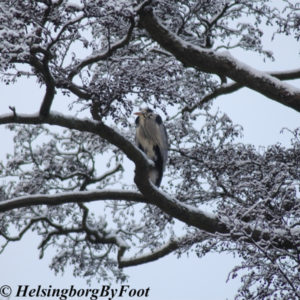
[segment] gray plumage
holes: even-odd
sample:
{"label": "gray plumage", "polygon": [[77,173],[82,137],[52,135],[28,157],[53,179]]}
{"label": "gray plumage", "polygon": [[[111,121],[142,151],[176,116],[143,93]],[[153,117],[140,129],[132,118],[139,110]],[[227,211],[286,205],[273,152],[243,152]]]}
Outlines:
{"label": "gray plumage", "polygon": [[166,164],[168,155],[168,140],[166,130],[163,124],[161,117],[157,114],[154,113],[151,109],[147,108],[142,110],[142,111],[134,114],[138,115],[135,122],[136,124],[136,142],[139,148],[154,162],[155,166],[150,172],[149,176],[151,181],[157,186],[159,186],[161,182],[163,173],[165,169]]}

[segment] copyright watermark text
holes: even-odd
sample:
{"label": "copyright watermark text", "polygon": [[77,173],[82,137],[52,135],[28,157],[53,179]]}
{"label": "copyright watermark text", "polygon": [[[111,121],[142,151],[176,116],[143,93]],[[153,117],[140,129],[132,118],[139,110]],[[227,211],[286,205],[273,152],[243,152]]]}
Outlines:
{"label": "copyright watermark text", "polygon": [[13,289],[8,285],[4,285],[0,286],[0,296],[4,297],[8,297],[12,295],[16,298],[46,298],[44,297],[62,300],[71,299],[79,299],[77,298],[95,300],[99,299],[106,300],[118,299],[123,297],[135,299],[148,298],[150,291],[150,287],[144,288],[133,288],[129,285],[124,284],[117,288],[113,288],[109,285],[102,285],[97,288],[77,288],[73,285],[71,285],[67,288],[56,288],[51,285],[46,286],[38,285],[34,287],[27,285],[19,285]]}
{"label": "copyright watermark text", "polygon": [[2,285],[0,288],[0,296],[7,297],[9,297],[11,295],[12,291],[11,287],[7,285]]}

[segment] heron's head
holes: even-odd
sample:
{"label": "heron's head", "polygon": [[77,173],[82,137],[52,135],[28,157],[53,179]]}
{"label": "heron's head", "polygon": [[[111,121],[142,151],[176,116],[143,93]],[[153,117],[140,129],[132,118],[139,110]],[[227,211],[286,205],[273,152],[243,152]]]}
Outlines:
{"label": "heron's head", "polygon": [[146,109],[143,109],[139,112],[133,113],[136,115],[144,119],[148,119],[152,117],[153,115],[153,110],[149,108],[144,108]]}

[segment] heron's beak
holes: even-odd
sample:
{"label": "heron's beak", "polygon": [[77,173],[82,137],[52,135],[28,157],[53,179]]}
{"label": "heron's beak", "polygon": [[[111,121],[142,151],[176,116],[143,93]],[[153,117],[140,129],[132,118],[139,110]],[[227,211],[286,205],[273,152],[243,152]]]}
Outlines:
{"label": "heron's beak", "polygon": [[133,114],[140,116],[142,115],[142,112],[136,112]]}

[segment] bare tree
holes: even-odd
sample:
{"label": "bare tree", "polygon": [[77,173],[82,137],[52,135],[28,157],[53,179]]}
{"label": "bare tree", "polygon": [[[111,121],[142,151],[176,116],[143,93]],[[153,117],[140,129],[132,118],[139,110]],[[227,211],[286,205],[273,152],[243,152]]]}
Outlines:
{"label": "bare tree", "polygon": [[[16,107],[10,107],[12,113],[0,116],[0,124],[6,124],[15,134],[15,150],[1,166],[0,175],[7,183],[0,188],[0,234],[3,240],[1,253],[10,242],[19,241],[27,231],[33,231],[41,237],[40,250],[41,258],[49,245],[61,250],[53,257],[51,268],[57,272],[62,271],[67,263],[72,264],[75,275],[91,278],[125,280],[124,268],[153,261],[171,253],[181,253],[193,250],[200,256],[212,251],[238,253],[244,261],[230,273],[234,278],[240,269],[246,269],[237,299],[260,299],[277,296],[286,299],[300,298],[300,244],[300,203],[299,198],[300,162],[300,131],[293,131],[290,149],[276,144],[260,152],[253,146],[236,142],[242,128],[233,124],[226,114],[210,112],[210,102],[217,97],[247,87],[287,107],[300,111],[300,91],[284,81],[300,78],[300,69],[275,72],[264,72],[256,70],[233,57],[229,51],[234,48],[257,52],[267,59],[273,59],[272,52],[263,49],[261,23],[274,29],[274,35],[283,34],[299,39],[299,5],[290,0],[274,1],[263,0],[161,1],[82,0],[77,2],[60,0],[17,1],[5,0],[0,3],[0,62],[1,80],[11,85],[20,77],[34,77],[45,90],[39,112],[27,115],[18,112]],[[128,120],[134,109],[142,104],[154,108],[165,114],[170,141],[170,155],[164,192],[151,184],[147,176],[151,163],[133,143],[133,128]],[[67,115],[50,110],[57,97],[70,97],[73,102]],[[134,186],[125,181],[123,164],[125,156],[135,164]],[[93,211],[90,202],[97,202],[100,211]],[[85,113],[89,118],[78,118],[77,112]],[[214,212],[204,211],[208,204],[212,205]],[[170,115],[170,108],[178,113]]]}

